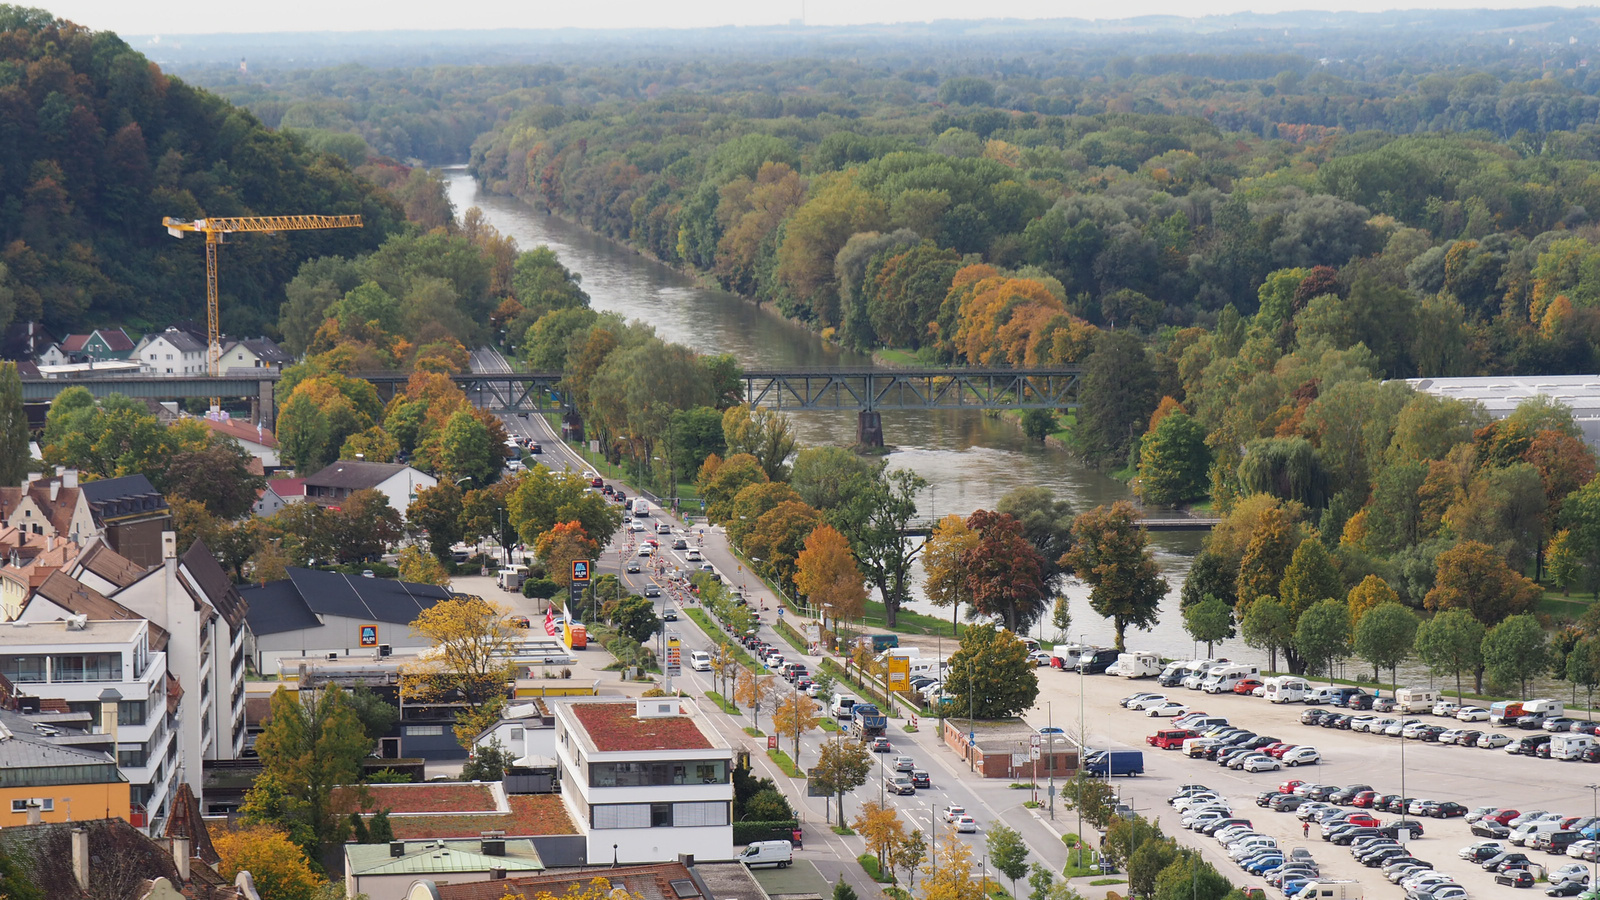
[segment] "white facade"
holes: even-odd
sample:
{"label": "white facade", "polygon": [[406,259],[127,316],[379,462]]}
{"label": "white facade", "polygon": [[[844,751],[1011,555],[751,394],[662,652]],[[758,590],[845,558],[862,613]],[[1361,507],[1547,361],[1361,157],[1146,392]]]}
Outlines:
{"label": "white facade", "polygon": [[205,345],[184,333],[169,330],[144,337],[132,355],[150,375],[191,376],[208,374]]}
{"label": "white facade", "polygon": [[[623,864],[669,861],[690,853],[698,859],[723,860],[733,859],[731,815],[733,751],[702,718],[697,707],[687,698],[668,697],[619,701],[550,701],[556,719],[555,755],[562,772],[564,803],[587,843],[587,859],[594,864],[614,857]],[[590,734],[583,706],[627,707],[630,713],[605,727],[606,734]],[[599,746],[640,745],[654,742],[663,749],[637,750],[600,750]],[[667,722],[682,739],[657,740]]]}
{"label": "white facade", "polygon": [[543,724],[538,705],[533,703],[513,704],[505,709],[502,719],[494,726],[478,736],[474,743],[477,748],[485,748],[495,741],[508,753],[513,761],[533,756],[555,759],[556,730]]}
{"label": "white facade", "polygon": [[[167,815],[178,770],[177,716],[170,714],[167,693],[167,653],[153,650],[151,624],[143,619],[92,621],[77,618],[64,621],[0,623],[0,671],[25,695],[66,702],[75,708],[101,712],[102,730],[114,729],[119,768],[132,786],[132,803],[147,810],[152,825]],[[117,693],[115,715],[105,708],[109,701],[108,689]],[[104,816],[104,810],[82,812],[83,819]]]}

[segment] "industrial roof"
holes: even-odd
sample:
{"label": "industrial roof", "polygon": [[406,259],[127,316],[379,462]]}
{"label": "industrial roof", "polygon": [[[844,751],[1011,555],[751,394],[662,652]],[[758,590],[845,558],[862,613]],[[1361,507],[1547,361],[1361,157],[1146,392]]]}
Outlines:
{"label": "industrial roof", "polygon": [[1523,401],[1542,394],[1569,407],[1587,442],[1600,446],[1600,374],[1584,375],[1562,375],[1458,377],[1422,378],[1406,380],[1415,389],[1438,396],[1478,402],[1494,418],[1505,418]]}
{"label": "industrial roof", "polygon": [[246,587],[239,592],[247,604],[246,616],[253,632],[259,635],[279,633],[321,625],[323,616],[334,616],[403,625],[407,625],[436,603],[453,595],[446,589],[433,585],[364,577],[299,568],[288,568],[289,579],[254,588]]}

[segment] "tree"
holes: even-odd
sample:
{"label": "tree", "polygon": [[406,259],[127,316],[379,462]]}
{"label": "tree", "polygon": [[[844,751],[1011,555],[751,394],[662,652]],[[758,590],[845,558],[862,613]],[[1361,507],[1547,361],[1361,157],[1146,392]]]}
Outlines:
{"label": "tree", "polygon": [[1480,672],[1483,664],[1482,647],[1487,628],[1466,609],[1453,608],[1439,611],[1432,619],[1419,623],[1414,640],[1414,648],[1420,660],[1438,675],[1454,674],[1457,684],[1458,698],[1463,696],[1461,676],[1465,671]]}
{"label": "tree", "polygon": [[986,842],[989,858],[999,873],[1006,876],[1011,882],[1013,897],[1016,890],[1016,881],[1026,875],[1029,867],[1027,860],[1029,850],[1020,833],[1002,824],[997,823],[989,827]]}
{"label": "tree", "polygon": [[1299,531],[1281,506],[1275,505],[1261,512],[1250,534],[1239,564],[1236,584],[1237,594],[1237,605],[1246,611],[1258,597],[1269,596],[1278,597],[1278,591],[1295,552],[1301,542]]}
{"label": "tree", "polygon": [[1552,582],[1560,588],[1563,596],[1570,596],[1570,591],[1578,582],[1582,569],[1582,564],[1574,545],[1574,541],[1569,530],[1564,529],[1554,534],[1546,547],[1544,560],[1546,572]]}
{"label": "tree", "polygon": [[468,408],[461,408],[452,413],[438,435],[438,452],[435,460],[443,480],[453,481],[470,476],[476,484],[485,485],[497,478],[503,460],[500,444],[494,442],[487,426]]}
{"label": "tree", "polygon": [[1435,611],[1456,608],[1467,609],[1479,621],[1491,627],[1511,616],[1520,614],[1530,608],[1542,592],[1531,580],[1509,568],[1503,558],[1486,544],[1474,541],[1464,541],[1438,555],[1435,585],[1424,598],[1425,608]]}
{"label": "tree", "polygon": [[843,878],[835,882],[831,896],[832,900],[860,900],[857,894]]}
{"label": "tree", "polygon": [[1278,654],[1288,650],[1294,640],[1295,624],[1290,618],[1288,608],[1275,597],[1261,597],[1249,606],[1240,623],[1243,637],[1248,645],[1269,652],[1269,669],[1276,672]]}
{"label": "tree", "polygon": [[845,537],[830,525],[824,523],[816,527],[806,539],[805,548],[797,557],[796,588],[816,608],[823,609],[826,619],[829,606],[836,626],[840,619],[853,619],[863,614],[866,595],[863,579]]}
{"label": "tree", "polygon": [[497,714],[505,699],[507,684],[515,677],[508,650],[519,633],[509,622],[506,609],[476,596],[468,595],[441,600],[422,612],[410,625],[412,634],[425,639],[436,648],[434,654],[407,664],[401,675],[401,693],[409,699],[431,701],[449,696],[466,706],[469,715],[459,716],[454,733],[464,749],[472,746],[482,720]]}
{"label": "tree", "polygon": [[1519,614],[1508,617],[1490,629],[1484,638],[1482,647],[1484,665],[1491,682],[1503,686],[1517,685],[1520,697],[1526,697],[1528,680],[1548,666],[1549,649],[1545,632],[1532,615]]}
{"label": "tree", "polygon": [[1134,896],[1149,897],[1153,894],[1160,874],[1177,860],[1178,850],[1174,841],[1162,837],[1143,842],[1131,855],[1126,865],[1130,894]]}
{"label": "tree", "polygon": [[1220,598],[1209,596],[1198,602],[1182,609],[1185,629],[1194,640],[1206,644],[1206,657],[1211,657],[1213,645],[1235,636],[1232,608]]}
{"label": "tree", "polygon": [[791,738],[793,745],[793,761],[796,767],[800,767],[800,752],[799,748],[801,736],[816,729],[820,723],[820,705],[808,695],[797,691],[791,691],[782,698],[774,709],[772,716],[774,732],[781,737]]}
{"label": "tree", "polygon": [[740,550],[748,552],[745,541],[757,526],[762,515],[785,503],[801,503],[799,495],[788,484],[781,482],[767,482],[750,485],[740,491],[728,506],[728,515],[725,521],[725,530],[731,543]]}
{"label": "tree", "polygon": [[240,827],[218,829],[213,838],[213,846],[221,860],[217,874],[231,883],[240,871],[249,871],[261,896],[291,900],[314,900],[320,881],[304,851],[281,830],[265,825],[247,825]]}
{"label": "tree", "polygon": [[919,829],[913,829],[904,841],[892,851],[889,860],[892,870],[905,870],[908,883],[914,887],[916,871],[927,858],[927,845],[923,832]]}
{"label": "tree", "polygon": [[647,598],[637,595],[630,595],[617,605],[612,617],[619,632],[638,643],[643,644],[660,629],[662,623],[655,611],[655,604]]}
{"label": "tree", "polygon": [[1170,506],[1205,496],[1209,480],[1211,453],[1205,442],[1205,429],[1198,421],[1182,412],[1174,412],[1163,417],[1155,428],[1144,436],[1140,444],[1138,474],[1133,484],[1134,491],[1145,502],[1157,505]]}
{"label": "tree", "polygon": [[1064,573],[1059,564],[1059,559],[1072,545],[1073,511],[1070,502],[1056,498],[1049,488],[1037,486],[1012,489],[1002,496],[996,506],[996,511],[1011,516],[1020,524],[1022,536],[1034,546],[1044,563],[1043,571],[1046,587],[1053,591],[1058,589]]}
{"label": "tree", "polygon": [[1565,677],[1576,686],[1583,688],[1587,696],[1586,707],[1590,710],[1589,719],[1593,719],[1593,695],[1600,686],[1600,638],[1593,636],[1584,636],[1566,657]]}
{"label": "tree", "polygon": [[533,544],[536,555],[544,565],[548,575],[560,586],[565,588],[571,585],[572,565],[577,560],[596,561],[601,547],[585,533],[581,523],[574,521],[557,523],[534,540]]}
{"label": "tree", "polygon": [[599,493],[590,490],[588,482],[575,473],[554,472],[542,465],[534,465],[516,478],[512,490],[498,503],[493,502],[497,495],[491,487],[487,493],[469,492],[465,500],[463,529],[470,534],[492,534],[498,531],[499,506],[504,503],[506,523],[523,542],[530,545],[556,524],[575,521],[581,525],[585,535],[602,546],[609,542],[622,522],[623,514],[618,505]]}
{"label": "tree", "polygon": [[325,510],[321,518],[321,533],[327,543],[327,549],[339,561],[349,563],[378,559],[403,535],[400,515],[390,507],[387,496],[376,489],[362,489],[352,492],[342,500],[339,508]]}
{"label": "tree", "polygon": [[856,558],[867,577],[878,590],[885,605],[887,628],[896,627],[899,607],[908,597],[912,562],[922,548],[922,544],[905,539],[910,523],[917,513],[916,497],[929,483],[908,468],[880,472],[864,491],[859,493],[830,517],[839,530],[849,539]]}
{"label": "tree", "polygon": [[732,455],[747,454],[755,458],[768,479],[775,481],[787,479],[789,470],[787,460],[794,453],[797,443],[790,420],[786,413],[765,407],[754,407],[742,404],[728,408],[723,415],[723,438],[731,459]]}
{"label": "tree", "polygon": [[1208,596],[1222,599],[1231,609],[1237,601],[1238,566],[1221,553],[1208,548],[1197,553],[1185,579],[1180,595],[1180,606],[1185,608],[1200,602]]}
{"label": "tree", "polygon": [[1305,665],[1306,671],[1332,674],[1332,660],[1348,653],[1350,644],[1349,612],[1343,600],[1328,598],[1316,602],[1300,616],[1294,632],[1294,646]]}
{"label": "tree", "polygon": [[822,745],[813,777],[818,788],[837,799],[838,821],[844,822],[843,799],[846,794],[865,784],[873,767],[873,758],[862,742],[841,740],[836,734],[835,739]]}
{"label": "tree", "polygon": [[966,570],[962,564],[963,555],[978,544],[979,534],[969,527],[964,518],[956,514],[950,514],[938,520],[924,548],[923,565],[926,577],[924,592],[930,602],[939,607],[951,608],[953,636],[955,635],[955,621],[962,603],[971,603],[971,593]]}
{"label": "tree", "polygon": [[867,851],[874,854],[882,871],[888,871],[888,859],[892,852],[903,844],[906,839],[904,824],[895,808],[870,800],[863,803],[857,816],[852,821],[851,826],[864,840]]}
{"label": "tree", "polygon": [[1385,603],[1399,603],[1399,596],[1383,579],[1375,575],[1367,575],[1359,584],[1352,588],[1346,598],[1351,617],[1352,631],[1358,630],[1361,619],[1366,613]]}
{"label": "tree", "polygon": [[450,583],[450,574],[436,557],[416,546],[409,546],[402,549],[398,559],[399,576],[402,581],[448,587]]}
{"label": "tree", "polygon": [[[731,507],[735,497],[747,487],[771,481],[757,459],[751,454],[736,454],[722,460],[707,477],[704,466],[698,487],[706,506],[706,513],[709,520],[715,523],[725,523],[732,514]],[[715,456],[707,458],[708,465]]]}
{"label": "tree", "polygon": [[1036,548],[1022,536],[1020,524],[1008,514],[977,510],[966,521],[967,527],[977,534],[978,540],[960,559],[960,568],[966,573],[968,594],[973,611],[981,615],[1000,617],[1008,630],[1024,633],[1043,613],[1048,594],[1044,571],[1046,564]]}
{"label": "tree", "polygon": [[1119,650],[1125,649],[1124,635],[1128,625],[1147,630],[1157,622],[1160,603],[1168,589],[1168,583],[1160,576],[1148,543],[1148,535],[1137,523],[1134,507],[1124,500],[1108,508],[1100,506],[1077,517],[1073,528],[1075,547],[1061,558],[1062,567],[1072,570],[1078,579],[1091,585],[1090,605],[1100,615],[1112,619],[1116,633],[1115,647]]}
{"label": "tree", "polygon": [[985,624],[969,626],[963,634],[960,646],[950,659],[946,670],[945,691],[954,697],[954,709],[969,710],[974,717],[982,719],[1007,718],[1032,707],[1038,693],[1038,677],[1026,647],[1014,633]]}
{"label": "tree", "polygon": [[807,504],[820,511],[827,512],[843,505],[854,496],[868,488],[882,467],[881,460],[860,455],[841,447],[831,446],[819,446],[802,448],[796,456],[789,483]]}
{"label": "tree", "polygon": [[1374,607],[1357,620],[1354,629],[1352,645],[1356,655],[1374,665],[1374,680],[1377,681],[1379,669],[1386,667],[1391,669],[1391,682],[1397,686],[1396,668],[1412,652],[1419,624],[1416,615],[1410,610],[1397,602],[1389,601]]}
{"label": "tree", "polygon": [[1097,465],[1120,464],[1127,459],[1138,428],[1149,419],[1159,400],[1159,390],[1154,367],[1148,363],[1144,346],[1137,334],[1130,330],[1100,331],[1094,342],[1094,349],[1085,362],[1075,438],[1089,460]]}
{"label": "tree", "polygon": [[279,688],[271,698],[271,716],[257,741],[264,772],[247,793],[242,812],[247,823],[275,826],[284,830],[309,858],[319,860],[343,841],[348,829],[348,812],[334,795],[337,787],[359,783],[362,762],[374,746],[345,692],[336,685],[319,692],[305,692],[299,696]]}
{"label": "tree", "polygon": [[759,731],[759,718],[762,707],[777,693],[777,686],[773,676],[757,674],[749,669],[741,667],[738,671],[734,692],[735,701],[740,705],[751,709],[753,726]]}
{"label": "tree", "polygon": [[1289,607],[1292,617],[1297,617],[1314,604],[1324,599],[1344,599],[1346,593],[1333,560],[1320,540],[1308,537],[1296,547],[1279,587],[1278,597]]}
{"label": "tree", "polygon": [[923,868],[922,900],[986,900],[984,886],[976,874],[976,867],[971,846],[958,838],[952,829],[945,839],[938,841],[936,849]]}
{"label": "tree", "polygon": [[1152,900],[1222,900],[1234,893],[1235,889],[1231,882],[1201,857],[1200,852],[1188,849],[1179,851],[1178,858],[1158,875]]}
{"label": "tree", "polygon": [[1055,411],[1050,409],[1038,408],[1024,410],[1021,416],[1020,423],[1025,435],[1032,440],[1042,441],[1057,430],[1059,425]]}
{"label": "tree", "polygon": [[1051,623],[1056,632],[1057,640],[1063,640],[1070,633],[1072,622],[1070,603],[1067,597],[1062,596],[1055,598],[1052,614]]}
{"label": "tree", "polygon": [[803,502],[792,501],[779,504],[761,515],[744,539],[744,551],[763,573],[778,580],[781,585],[797,593],[798,559],[805,546],[805,542],[822,521],[820,513]]}
{"label": "tree", "polygon": [[407,508],[406,519],[408,531],[425,536],[431,553],[441,562],[452,559],[452,545],[462,540],[463,493],[453,481],[445,480],[433,487],[420,489]]}
{"label": "tree", "polygon": [[1594,478],[1582,487],[1568,495],[1561,503],[1561,523],[1570,535],[1573,552],[1582,560],[1589,573],[1590,586],[1595,592],[1596,599],[1600,599],[1600,478]]}
{"label": "tree", "polygon": [[487,744],[478,745],[471,749],[468,760],[464,765],[460,777],[460,781],[481,781],[486,782],[501,781],[504,777],[505,769],[516,761],[516,755],[505,748],[497,738],[491,738]]}
{"label": "tree", "polygon": [[1118,799],[1114,790],[1109,784],[1080,770],[1074,778],[1064,783],[1062,790],[1063,799],[1079,811],[1085,821],[1099,828],[1107,828],[1112,822]]}

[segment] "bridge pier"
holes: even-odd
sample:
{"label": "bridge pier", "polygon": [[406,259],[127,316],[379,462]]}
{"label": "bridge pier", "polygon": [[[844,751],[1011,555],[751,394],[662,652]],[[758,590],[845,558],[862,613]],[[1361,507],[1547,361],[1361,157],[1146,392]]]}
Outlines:
{"label": "bridge pier", "polygon": [[856,444],[863,447],[881,448],[885,446],[880,411],[869,409],[863,409],[858,412],[858,422]]}

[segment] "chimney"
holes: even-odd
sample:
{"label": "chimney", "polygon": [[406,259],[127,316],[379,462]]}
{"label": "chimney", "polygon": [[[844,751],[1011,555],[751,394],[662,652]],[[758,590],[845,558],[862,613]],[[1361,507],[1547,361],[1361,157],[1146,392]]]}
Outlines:
{"label": "chimney", "polygon": [[72,830],[70,837],[71,847],[71,857],[74,877],[80,889],[86,892],[89,890],[89,838],[87,830],[81,827],[77,827]]}
{"label": "chimney", "polygon": [[27,802],[26,815],[26,821],[28,825],[38,825],[42,823],[42,804],[36,800],[31,800]]}
{"label": "chimney", "polygon": [[52,504],[57,501],[58,496],[61,485],[60,479],[52,479],[49,484],[49,500]]}
{"label": "chimney", "polygon": [[501,880],[505,880],[507,876],[507,869],[497,865],[489,870],[489,880],[494,881]]}
{"label": "chimney", "polygon": [[63,474],[63,486],[69,489],[75,489],[78,487],[79,471],[73,468],[67,468]]}
{"label": "chimney", "polygon": [[46,552],[53,552],[55,545],[55,536],[53,533],[46,536]]}
{"label": "chimney", "polygon": [[398,858],[404,856],[406,851],[406,846],[405,841],[391,841],[389,845],[391,858]]}
{"label": "chimney", "polygon": [[185,882],[189,881],[191,876],[191,860],[190,842],[187,837],[174,837],[171,842],[172,857],[181,880]]}
{"label": "chimney", "polygon": [[118,691],[108,687],[100,693],[98,698],[101,705],[101,732],[110,736],[113,743],[117,740],[118,726],[119,703],[122,697]]}
{"label": "chimney", "polygon": [[163,560],[172,561],[176,561],[176,533],[172,531],[162,531],[162,556]]}

